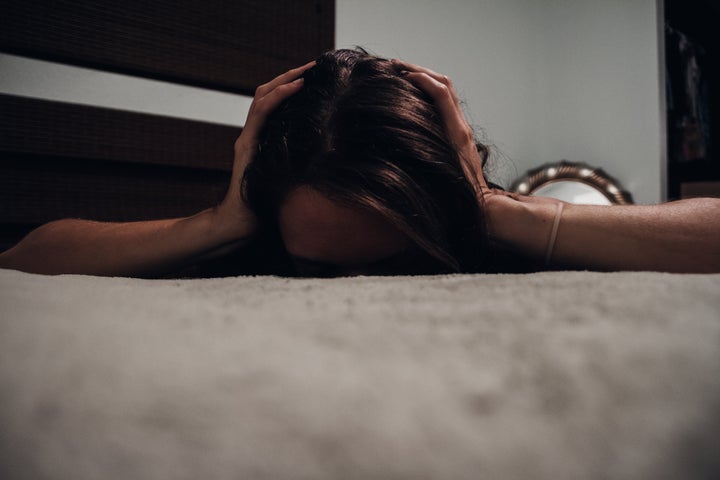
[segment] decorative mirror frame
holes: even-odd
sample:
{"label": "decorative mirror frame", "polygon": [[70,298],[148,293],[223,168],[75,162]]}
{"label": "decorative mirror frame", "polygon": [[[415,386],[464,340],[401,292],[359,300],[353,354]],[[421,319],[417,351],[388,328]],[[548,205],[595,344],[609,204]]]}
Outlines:
{"label": "decorative mirror frame", "polygon": [[585,163],[563,160],[559,162],[547,163],[537,168],[530,170],[523,176],[517,179],[512,185],[510,191],[524,195],[531,195],[542,186],[565,180],[580,182],[593,187],[606,197],[613,204],[618,204],[622,205],[633,204],[632,195],[621,187],[618,181],[611,177],[602,169],[593,167]]}

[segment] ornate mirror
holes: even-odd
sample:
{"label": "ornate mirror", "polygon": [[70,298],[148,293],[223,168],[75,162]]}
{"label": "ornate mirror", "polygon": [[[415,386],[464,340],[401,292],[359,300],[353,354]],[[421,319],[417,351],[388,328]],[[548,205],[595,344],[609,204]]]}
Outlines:
{"label": "ornate mirror", "polygon": [[513,183],[510,190],[523,195],[528,195],[550,197],[577,204],[601,205],[624,204],[633,204],[631,194],[623,189],[617,181],[608,175],[601,169],[590,166],[584,163],[564,161],[546,164],[538,168],[529,171]]}

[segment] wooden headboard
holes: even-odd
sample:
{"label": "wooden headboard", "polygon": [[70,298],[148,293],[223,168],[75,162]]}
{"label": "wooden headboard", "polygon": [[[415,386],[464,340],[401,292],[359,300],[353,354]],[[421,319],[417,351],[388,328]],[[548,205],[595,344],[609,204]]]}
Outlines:
{"label": "wooden headboard", "polygon": [[[232,161],[232,147],[240,128],[181,119],[11,95],[0,93],[0,250],[8,248],[34,227],[54,219],[72,217],[111,221],[125,221],[188,215],[218,203],[227,188]],[[166,0],[117,2],[105,0],[63,2],[54,0],[3,0],[3,27],[0,31],[0,48],[2,52],[230,92],[251,94],[257,85],[334,47],[334,4],[333,0],[215,1]]]}

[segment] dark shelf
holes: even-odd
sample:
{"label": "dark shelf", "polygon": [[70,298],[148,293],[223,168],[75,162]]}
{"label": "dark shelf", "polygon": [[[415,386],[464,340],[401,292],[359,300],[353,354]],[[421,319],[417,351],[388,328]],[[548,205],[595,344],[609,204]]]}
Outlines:
{"label": "dark shelf", "polygon": [[[683,185],[692,182],[720,182],[720,92],[718,88],[720,81],[720,32],[716,27],[720,19],[720,6],[717,2],[708,0],[665,0],[664,5],[666,32],[666,71],[668,87],[672,98],[668,98],[667,124],[668,132],[668,174],[667,178],[668,196],[670,200],[682,197]],[[694,132],[683,131],[683,113],[688,111],[689,97],[683,95],[681,82],[686,72],[680,71],[681,65],[680,54],[672,37],[679,32],[694,44],[697,53],[696,58],[703,81],[701,98],[703,107],[702,128],[694,127]],[[690,154],[687,150],[693,150],[691,136],[703,132],[703,146]],[[694,154],[698,155],[698,150],[702,158],[688,160],[682,157]]]}

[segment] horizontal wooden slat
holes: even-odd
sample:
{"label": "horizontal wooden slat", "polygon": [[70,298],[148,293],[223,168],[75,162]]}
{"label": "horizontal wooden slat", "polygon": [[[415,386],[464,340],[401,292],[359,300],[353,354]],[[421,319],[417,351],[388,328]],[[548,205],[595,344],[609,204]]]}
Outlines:
{"label": "horizontal wooden slat", "polygon": [[256,86],[290,68],[305,63],[334,45],[334,0],[203,0],[128,0],[120,2],[112,0],[0,0],[0,9],[3,18],[0,30],[0,50],[21,55],[215,89],[250,94]]}
{"label": "horizontal wooden slat", "polygon": [[60,162],[53,159],[14,156],[4,158],[0,165],[0,223],[15,224],[38,224],[56,219],[70,217],[109,221],[126,221],[187,216],[214,205],[220,201],[228,186],[229,174],[215,171],[133,165],[80,160],[67,158]]}
{"label": "horizontal wooden slat", "polygon": [[240,132],[239,128],[153,115],[0,94],[0,162],[5,154],[28,154],[119,162],[202,168],[230,171],[232,167],[233,143]]}
{"label": "horizontal wooden slat", "polygon": [[4,158],[0,166],[0,222],[30,224],[41,223],[60,218],[71,217],[110,221],[125,221],[186,216],[217,204],[222,198],[229,180],[229,175],[219,172],[159,167],[152,168],[66,159],[62,162],[50,161],[28,157]]}

